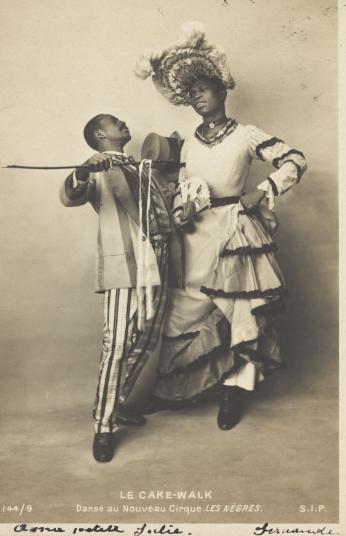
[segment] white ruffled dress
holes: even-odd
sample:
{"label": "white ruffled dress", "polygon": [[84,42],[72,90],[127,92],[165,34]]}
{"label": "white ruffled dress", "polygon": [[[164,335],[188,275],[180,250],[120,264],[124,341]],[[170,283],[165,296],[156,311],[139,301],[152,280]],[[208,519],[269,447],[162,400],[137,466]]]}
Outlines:
{"label": "white ruffled dress", "polygon": [[[267,372],[283,366],[272,314],[283,308],[283,298],[287,290],[284,277],[275,257],[276,244],[271,236],[277,225],[276,215],[267,206],[272,208],[275,195],[280,195],[298,182],[306,167],[302,152],[290,148],[282,141],[253,126],[243,126],[230,119],[223,130],[212,141],[204,139],[199,128],[184,145],[186,167],[180,182],[195,176],[204,179],[208,184],[212,198],[239,197],[246,191],[246,181],[253,157],[269,161],[277,168],[258,188],[265,190],[267,199],[253,214],[245,215],[240,201],[204,210],[196,219],[194,232],[184,234],[184,269],[185,285],[183,289],[175,289],[171,292],[155,395],[165,400],[182,401],[194,398],[220,383],[254,389],[257,380],[262,379]],[[174,213],[181,211],[181,200],[179,194],[175,197]]]}

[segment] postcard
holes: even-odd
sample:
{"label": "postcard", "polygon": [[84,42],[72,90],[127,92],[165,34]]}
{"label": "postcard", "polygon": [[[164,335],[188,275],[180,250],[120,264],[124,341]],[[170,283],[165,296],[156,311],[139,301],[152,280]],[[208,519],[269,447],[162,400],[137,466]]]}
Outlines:
{"label": "postcard", "polygon": [[1,387],[0,536],[39,534],[92,534],[214,536],[290,534],[344,535],[339,490],[344,478],[339,440],[344,434],[338,418],[346,380],[339,357],[340,312],[339,259],[343,260],[342,210],[345,133],[345,1],[327,0],[1,0],[1,148],[1,236],[0,307]]}

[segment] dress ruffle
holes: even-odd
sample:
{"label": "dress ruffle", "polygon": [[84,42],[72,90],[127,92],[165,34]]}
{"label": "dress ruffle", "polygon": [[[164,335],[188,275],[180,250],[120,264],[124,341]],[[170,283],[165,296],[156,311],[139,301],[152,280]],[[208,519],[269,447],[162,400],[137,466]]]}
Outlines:
{"label": "dress ruffle", "polygon": [[[276,332],[271,320],[272,314],[283,310],[283,297],[287,291],[284,277],[274,255],[277,245],[272,241],[270,214],[266,220],[260,213],[250,215],[238,213],[233,228],[227,238],[223,233],[218,250],[214,245],[217,237],[209,236],[206,227],[208,220],[202,221],[203,230],[196,230],[201,233],[200,245],[206,243],[204,254],[207,259],[207,251],[215,252],[215,269],[206,268],[205,284],[200,288],[200,292],[209,297],[215,307],[206,313],[193,333],[180,333],[173,317],[167,333],[171,336],[164,338],[155,391],[155,396],[172,401],[183,401],[198,397],[206,391],[220,383],[247,362],[253,363],[260,377],[283,366]],[[177,298],[173,305],[176,317],[190,315],[185,301]],[[192,290],[186,288],[186,297],[193,296]],[[222,224],[222,216],[220,212],[220,229]],[[196,250],[196,259],[200,258]],[[201,275],[201,266],[197,267]],[[219,218],[214,212],[213,217]]]}
{"label": "dress ruffle", "polygon": [[243,298],[274,298],[286,294],[286,287],[284,277],[273,253],[277,246],[272,240],[270,235],[265,231],[260,221],[256,215],[239,214],[237,223],[233,234],[221,252],[217,269],[210,275],[209,279],[200,291],[212,297]]}
{"label": "dress ruffle", "polygon": [[208,360],[200,362],[200,366],[193,368],[188,368],[185,370],[181,370],[164,377],[160,377],[156,385],[154,395],[158,398],[171,401],[187,401],[198,398],[207,391],[214,387],[226,378],[234,367],[234,356],[233,352],[229,353],[224,352]]}
{"label": "dress ruffle", "polygon": [[[179,337],[164,338],[163,351],[164,359],[160,359],[160,366],[158,372],[158,379],[155,389],[155,396],[164,400],[177,401],[187,401],[200,396],[223,381],[231,374],[237,371],[244,361],[253,363],[263,376],[283,366],[276,334],[274,327],[268,324],[256,340],[242,342],[233,348],[230,339],[230,327],[223,316],[215,326],[215,310],[209,316],[201,331],[190,335],[191,340],[187,341]],[[207,328],[208,324],[217,328],[218,338],[212,330]],[[216,315],[221,315],[219,311]]]}
{"label": "dress ruffle", "polygon": [[204,362],[208,361],[220,351],[227,351],[230,346],[230,332],[228,322],[219,309],[215,307],[208,317],[208,321],[203,323],[200,331],[188,334],[188,337],[183,336],[171,337],[164,337],[164,348],[165,358],[161,361],[158,373],[162,377],[173,373],[175,374],[191,367],[201,366],[203,360]]}
{"label": "dress ruffle", "polygon": [[276,244],[272,241],[272,237],[265,229],[263,225],[263,219],[260,221],[260,213],[248,214],[242,214],[241,211],[238,215],[238,221],[234,232],[226,248],[227,251],[233,251],[235,254],[239,249],[240,251],[244,248],[250,253],[256,251],[267,250],[272,251],[277,249]]}
{"label": "dress ruffle", "polygon": [[255,255],[265,253],[269,253],[276,252],[278,248],[277,244],[274,242],[272,242],[258,247],[246,246],[240,246],[232,250],[230,249],[226,249],[221,253],[221,257],[229,256],[244,255]]}

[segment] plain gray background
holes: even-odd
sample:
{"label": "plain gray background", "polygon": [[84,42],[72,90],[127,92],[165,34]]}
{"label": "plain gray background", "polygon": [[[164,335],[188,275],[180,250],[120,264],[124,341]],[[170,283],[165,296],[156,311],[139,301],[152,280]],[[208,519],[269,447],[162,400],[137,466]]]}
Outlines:
{"label": "plain gray background", "polygon": [[[222,45],[226,50],[237,86],[228,99],[228,113],[244,124],[254,124],[306,153],[309,168],[301,183],[277,201],[279,258],[290,288],[287,314],[280,321],[280,331],[289,368],[270,381],[264,404],[270,416],[282,399],[291,409],[285,430],[292,440],[297,433],[296,420],[300,419],[299,433],[312,424],[312,405],[317,419],[323,416],[326,429],[317,422],[315,431],[300,453],[296,486],[280,481],[284,500],[276,506],[269,485],[271,470],[263,478],[261,492],[275,516],[285,520],[295,515],[290,502],[295,492],[298,503],[303,500],[324,501],[323,493],[329,493],[330,520],[336,520],[337,496],[337,289],[337,18],[336,3],[322,0],[205,0],[193,1],[87,0],[36,0],[29,2],[3,0],[0,5],[2,23],[0,132],[1,164],[62,165],[82,162],[91,154],[83,139],[81,130],[88,119],[97,113],[113,113],[126,121],[134,137],[126,150],[139,157],[141,140],[152,130],[166,136],[175,129],[185,138],[200,121],[190,108],[172,106],[156,92],[150,80],[140,81],[132,74],[132,64],[143,49],[164,45],[177,39],[180,24],[191,19],[204,23],[209,39]],[[53,503],[58,492],[43,476],[36,447],[48,441],[45,458],[48,469],[56,441],[61,449],[60,472],[70,460],[76,437],[80,438],[84,457],[89,461],[92,432],[91,414],[102,335],[102,297],[93,294],[97,218],[89,206],[68,210],[58,203],[58,190],[66,174],[62,172],[0,170],[1,259],[0,278],[1,410],[3,417],[6,457],[7,501],[32,496],[32,480],[37,486],[36,512],[49,517],[47,505]],[[162,427],[155,427],[156,441],[147,452],[147,463],[159,471],[154,489],[180,484],[155,465],[156,445],[163,437]],[[304,472],[319,443],[321,449],[328,444],[333,451],[321,462],[316,459],[310,473],[318,479],[313,486]],[[184,428],[184,435],[198,419],[200,442],[208,441],[208,428],[214,420],[215,407],[207,424],[203,424],[203,411]],[[127,471],[127,486],[143,486],[152,476]],[[270,168],[257,162],[252,169],[251,184],[264,179]],[[14,477],[19,463],[24,476],[34,463],[21,495]],[[179,428],[173,415],[164,432],[179,441]],[[72,514],[64,502],[54,513],[63,520]],[[31,450],[27,451],[19,430],[31,432]],[[247,465],[252,476],[257,474],[259,463],[255,455]],[[103,479],[93,472],[95,495],[101,494],[95,483]],[[90,460],[89,472],[101,469]],[[73,505],[82,499],[77,495],[68,499]],[[246,486],[240,494],[244,502],[249,491]],[[190,486],[199,484],[191,472]],[[242,440],[252,441],[251,430]],[[168,450],[176,448],[172,437]],[[135,453],[124,448],[123,456]],[[299,482],[305,484],[300,496]],[[223,489],[221,480],[214,488]],[[265,463],[271,466],[271,453]],[[328,474],[332,480],[324,487]],[[262,419],[260,410],[254,420]]]}

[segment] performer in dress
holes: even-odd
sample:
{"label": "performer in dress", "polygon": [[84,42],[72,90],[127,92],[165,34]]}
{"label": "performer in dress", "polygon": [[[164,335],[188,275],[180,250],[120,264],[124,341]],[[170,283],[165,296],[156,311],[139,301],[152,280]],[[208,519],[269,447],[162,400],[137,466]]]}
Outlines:
{"label": "performer in dress", "polygon": [[[145,418],[134,411],[130,411],[124,404],[150,355],[161,343],[161,333],[166,303],[168,279],[168,257],[169,247],[174,244],[174,227],[165,198],[157,182],[145,165],[138,169],[133,158],[124,153],[124,147],[131,138],[125,122],[109,114],[99,114],[88,122],[84,129],[84,138],[91,148],[98,151],[85,162],[85,167],[78,169],[66,178],[60,192],[61,202],[68,207],[77,207],[89,202],[98,215],[97,260],[97,276],[96,291],[104,294],[104,335],[97,390],[93,414],[95,422],[93,453],[97,462],[109,462],[112,458],[116,439],[113,435],[121,425],[145,425]],[[174,258],[178,263],[175,273],[176,279],[170,278],[171,284],[179,284],[179,250],[174,247]]]}
{"label": "performer in dress", "polygon": [[[184,145],[182,159],[187,165],[181,172],[173,209],[175,221],[183,230],[187,220],[183,210],[191,201],[195,203],[194,230],[184,234],[184,288],[174,290],[171,295],[153,405],[148,412],[170,407],[172,402],[193,400],[211,388],[220,385],[220,400],[217,421],[221,430],[227,430],[236,425],[241,416],[246,396],[267,373],[282,366],[282,358],[272,317],[275,312],[282,310],[286,284],[274,254],[277,246],[271,237],[277,226],[277,220],[273,210],[275,197],[283,194],[298,182],[306,168],[303,152],[288,146],[284,141],[252,125],[243,126],[233,118],[226,116],[225,103],[228,89],[233,89],[235,85],[223,49],[207,42],[202,26],[197,23],[189,23],[183,29],[183,35],[179,41],[165,49],[146,54],[140,58],[135,66],[135,73],[142,78],[151,77],[157,89],[174,105],[190,105],[203,121]],[[270,162],[276,169],[254,189],[244,194],[249,170],[253,158]]]}

